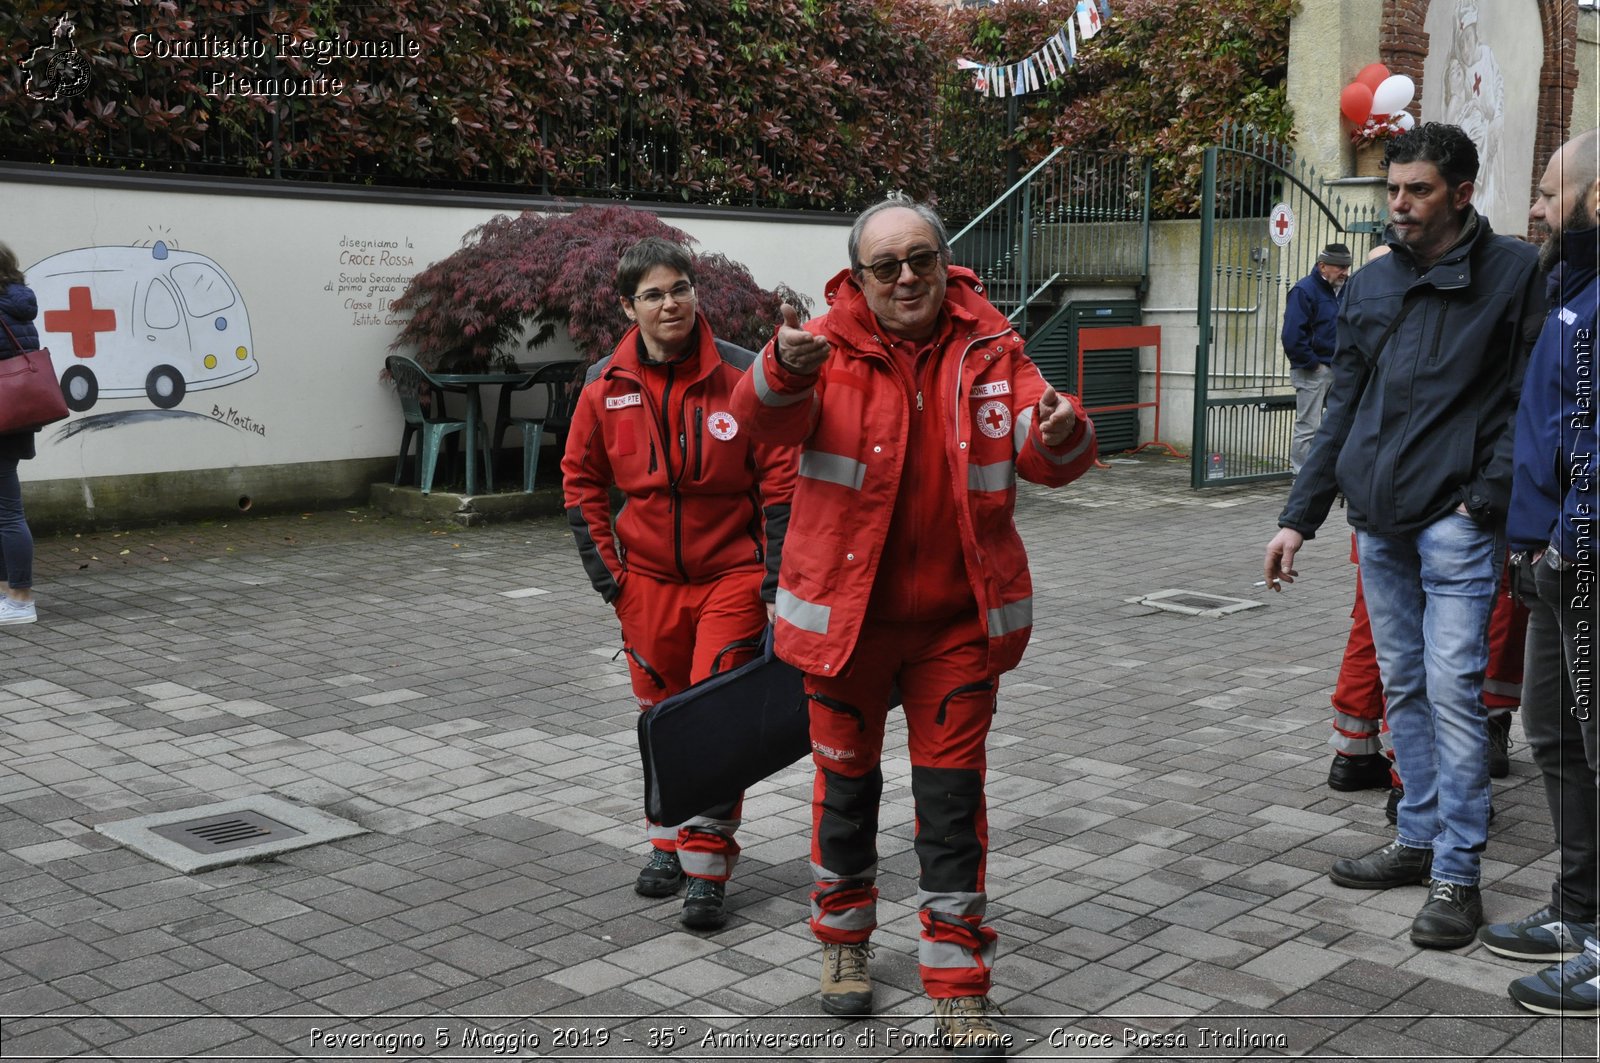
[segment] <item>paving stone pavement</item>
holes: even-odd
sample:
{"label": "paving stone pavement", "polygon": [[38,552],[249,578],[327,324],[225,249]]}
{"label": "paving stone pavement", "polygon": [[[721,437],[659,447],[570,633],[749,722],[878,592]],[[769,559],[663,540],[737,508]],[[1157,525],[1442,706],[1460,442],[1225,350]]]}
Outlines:
{"label": "paving stone pavement", "polygon": [[[852,1023],[816,1011],[817,947],[805,930],[810,772],[798,764],[748,793],[728,928],[706,936],[680,929],[677,900],[644,900],[631,889],[643,852],[635,727],[614,618],[588,587],[562,518],[461,530],[354,510],[40,539],[38,625],[0,630],[0,1050],[5,1059],[497,1058],[940,1059],[916,976],[913,827],[903,729],[891,732],[885,776],[875,1017]],[[1005,679],[989,752],[990,917],[1001,936],[995,993],[1021,1056],[1042,1059],[1204,1059],[1288,1056],[1377,1059],[1594,1059],[1596,1024],[1526,1016],[1504,996],[1506,982],[1531,970],[1474,946],[1451,954],[1415,949],[1406,935],[1422,892],[1352,893],[1326,881],[1330,859],[1367,852],[1387,840],[1382,791],[1340,795],[1325,788],[1330,688],[1346,633],[1354,580],[1339,514],[1301,557],[1302,580],[1279,596],[1254,586],[1283,485],[1191,491],[1183,462],[1123,459],[1056,493],[1024,486],[1017,511],[1036,577],[1036,635],[1023,665]],[[94,832],[95,825],[255,794],[273,794],[357,821],[370,833],[263,861],[183,876]],[[1514,749],[1512,776],[1495,784],[1498,813],[1484,865],[1489,918],[1517,917],[1542,902],[1555,864],[1543,798],[1525,749]],[[1157,611],[1136,599],[1169,588],[1261,601],[1263,606],[1216,618]]]}

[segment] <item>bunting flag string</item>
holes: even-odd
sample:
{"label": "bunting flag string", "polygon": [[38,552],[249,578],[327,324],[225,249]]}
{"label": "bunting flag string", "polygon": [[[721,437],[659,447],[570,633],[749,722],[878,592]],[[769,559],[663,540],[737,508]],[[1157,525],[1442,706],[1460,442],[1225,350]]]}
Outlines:
{"label": "bunting flag string", "polygon": [[1035,92],[1064,76],[1076,63],[1081,41],[1087,41],[1100,32],[1111,17],[1110,0],[1077,0],[1076,7],[1063,26],[1030,55],[1014,63],[998,65],[982,64],[963,58],[956,59],[957,68],[972,73],[974,89],[980,94],[1001,97]]}

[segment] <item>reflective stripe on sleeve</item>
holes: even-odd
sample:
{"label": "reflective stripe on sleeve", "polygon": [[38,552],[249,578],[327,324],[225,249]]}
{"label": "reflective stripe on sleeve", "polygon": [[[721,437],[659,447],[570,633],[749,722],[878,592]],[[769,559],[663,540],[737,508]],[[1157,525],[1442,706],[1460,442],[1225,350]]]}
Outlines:
{"label": "reflective stripe on sleeve", "polygon": [[759,400],[763,405],[771,407],[783,407],[809,399],[813,393],[811,389],[791,394],[781,393],[772,388],[766,376],[764,368],[764,356],[759,356],[754,361],[749,371]]}
{"label": "reflective stripe on sleeve", "polygon": [[1014,422],[1013,433],[1014,453],[1020,454],[1028,439],[1029,430],[1032,425],[1036,411],[1032,405],[1016,414]]}
{"label": "reflective stripe on sleeve", "polygon": [[1006,491],[1015,483],[1015,463],[1008,460],[986,465],[970,465],[968,472],[968,489],[972,491]]}
{"label": "reflective stripe on sleeve", "polygon": [[835,484],[855,490],[860,490],[866,471],[865,464],[845,456],[831,453],[806,449],[801,453],[798,471],[800,476]]}
{"label": "reflective stripe on sleeve", "polygon": [[818,634],[826,634],[828,630],[831,607],[807,601],[780,587],[776,592],[775,609],[776,616],[798,628]]}
{"label": "reflective stripe on sleeve", "polygon": [[1002,636],[1031,626],[1033,617],[1031,596],[987,611],[988,633],[991,638]]}

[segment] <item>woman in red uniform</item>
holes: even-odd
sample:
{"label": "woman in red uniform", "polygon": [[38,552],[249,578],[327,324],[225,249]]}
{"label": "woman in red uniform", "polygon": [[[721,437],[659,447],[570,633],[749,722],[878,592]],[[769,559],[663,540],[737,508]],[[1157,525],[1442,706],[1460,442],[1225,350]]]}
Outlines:
{"label": "woman in red uniform", "polygon": [[[753,658],[775,594],[779,552],[794,482],[796,457],[793,448],[756,444],[730,412],[732,388],[755,357],[752,352],[717,339],[697,306],[692,258],[683,247],[657,236],[629,247],[618,264],[616,281],[623,310],[633,324],[611,356],[591,367],[575,410],[562,465],[566,509],[585,567],[596,590],[617,610],[636,700],[641,711],[695,682]],[[681,921],[691,929],[716,929],[725,923],[725,888],[740,849],[733,836],[740,820],[737,800],[676,825],[648,824],[652,855],[635,882],[638,894],[665,897],[689,881]],[[608,492],[615,487],[625,498],[625,506],[613,513]]]}

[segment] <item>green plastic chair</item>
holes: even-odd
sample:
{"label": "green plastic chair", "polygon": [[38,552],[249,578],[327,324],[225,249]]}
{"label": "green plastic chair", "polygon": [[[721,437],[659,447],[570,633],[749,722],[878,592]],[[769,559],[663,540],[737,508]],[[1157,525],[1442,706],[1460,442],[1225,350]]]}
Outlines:
{"label": "green plastic chair", "polygon": [[[465,429],[465,421],[444,416],[443,388],[413,360],[399,355],[391,355],[386,360],[386,368],[394,382],[401,403],[405,424],[394,480],[395,485],[402,483],[404,464],[413,435],[418,436],[417,455],[418,486],[423,494],[431,493],[440,451],[445,439]],[[488,443],[486,433],[479,432],[484,441],[485,462],[488,456]]]}
{"label": "green plastic chair", "polygon": [[[569,428],[579,389],[571,386],[583,364],[578,360],[562,360],[541,365],[533,373],[528,382],[515,388],[502,388],[495,426],[494,445],[498,447],[505,431],[510,428],[521,432],[523,445],[524,493],[533,493],[535,486],[541,444],[546,433],[562,433]],[[542,385],[546,390],[544,415],[537,417],[513,417],[509,415],[510,393]]]}

